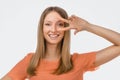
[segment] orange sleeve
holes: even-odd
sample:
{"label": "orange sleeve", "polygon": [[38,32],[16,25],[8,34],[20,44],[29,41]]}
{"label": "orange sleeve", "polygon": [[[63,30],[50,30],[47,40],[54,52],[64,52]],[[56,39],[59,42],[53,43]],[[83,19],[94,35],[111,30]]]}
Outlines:
{"label": "orange sleeve", "polygon": [[85,71],[91,71],[96,70],[96,67],[94,63],[95,63],[96,57],[96,52],[90,52],[92,53],[88,53],[85,55],[85,59],[84,66]]}
{"label": "orange sleeve", "polygon": [[24,80],[27,76],[27,72],[26,72],[30,59],[32,55],[30,52],[28,55],[24,57],[21,61],[14,66],[10,72],[8,72],[7,77],[8,75],[11,79],[12,77],[12,80]]}
{"label": "orange sleeve", "polygon": [[96,69],[96,66],[94,64],[96,57],[96,52],[87,52],[89,53],[80,54],[76,53],[74,54],[75,58],[75,61],[77,65],[77,68],[81,69],[85,72],[88,71],[92,71]]}

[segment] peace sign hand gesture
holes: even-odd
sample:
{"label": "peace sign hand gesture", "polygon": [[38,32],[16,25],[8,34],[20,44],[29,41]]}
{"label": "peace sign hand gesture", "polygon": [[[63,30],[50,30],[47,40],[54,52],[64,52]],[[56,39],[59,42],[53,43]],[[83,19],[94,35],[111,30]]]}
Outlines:
{"label": "peace sign hand gesture", "polygon": [[75,29],[75,30],[74,34],[78,33],[80,31],[86,30],[86,28],[91,24],[89,23],[83,19],[74,15],[73,15],[67,19],[63,19],[62,17],[62,21],[63,21],[69,24],[69,26],[67,27],[61,28],[62,31],[67,31],[68,30]]}

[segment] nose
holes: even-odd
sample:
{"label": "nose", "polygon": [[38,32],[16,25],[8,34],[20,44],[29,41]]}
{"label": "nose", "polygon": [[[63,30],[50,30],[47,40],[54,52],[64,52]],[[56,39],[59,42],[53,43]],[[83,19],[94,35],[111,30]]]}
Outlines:
{"label": "nose", "polygon": [[51,32],[56,32],[57,30],[57,28],[54,24],[51,28]]}

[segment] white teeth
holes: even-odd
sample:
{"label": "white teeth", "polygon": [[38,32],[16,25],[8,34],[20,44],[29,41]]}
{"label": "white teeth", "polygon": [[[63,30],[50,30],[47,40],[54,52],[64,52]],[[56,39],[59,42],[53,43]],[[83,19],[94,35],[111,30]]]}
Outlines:
{"label": "white teeth", "polygon": [[51,34],[48,36],[52,39],[55,39],[60,35],[56,34]]}

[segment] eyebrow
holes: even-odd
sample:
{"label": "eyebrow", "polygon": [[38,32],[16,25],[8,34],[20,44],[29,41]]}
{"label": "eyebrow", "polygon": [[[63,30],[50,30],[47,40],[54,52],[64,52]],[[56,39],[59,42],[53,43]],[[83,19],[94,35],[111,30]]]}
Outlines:
{"label": "eyebrow", "polygon": [[[51,22],[53,21],[45,20],[45,22]],[[59,20],[56,22],[63,22],[65,21]]]}
{"label": "eyebrow", "polygon": [[46,20],[43,22],[52,22],[47,20]]}

